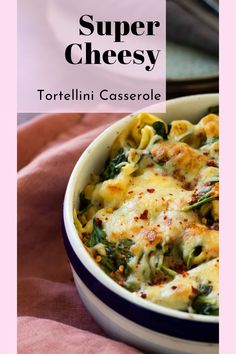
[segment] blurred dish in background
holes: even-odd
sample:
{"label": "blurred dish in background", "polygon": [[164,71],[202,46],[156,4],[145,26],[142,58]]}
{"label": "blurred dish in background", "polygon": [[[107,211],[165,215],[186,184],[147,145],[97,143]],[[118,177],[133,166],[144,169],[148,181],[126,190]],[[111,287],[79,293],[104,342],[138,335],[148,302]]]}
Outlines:
{"label": "blurred dish in background", "polygon": [[192,48],[188,46],[179,44],[172,42],[167,42],[167,75],[168,79],[173,80],[188,80],[189,78],[196,79],[203,78],[201,79],[206,79],[210,77],[218,77],[218,58],[210,54],[205,52],[198,49]]}
{"label": "blurred dish in background", "polygon": [[167,0],[167,93],[168,97],[172,97],[190,94],[198,93],[217,92],[219,88],[218,79],[219,64],[218,62],[219,40],[219,16],[218,1],[212,0]]}
{"label": "blurred dish in background", "polygon": [[183,95],[198,93],[218,92],[219,84],[218,69],[219,65],[217,57],[198,49],[192,48],[188,46],[179,44],[172,42],[167,42],[167,95],[170,97],[175,97]]}

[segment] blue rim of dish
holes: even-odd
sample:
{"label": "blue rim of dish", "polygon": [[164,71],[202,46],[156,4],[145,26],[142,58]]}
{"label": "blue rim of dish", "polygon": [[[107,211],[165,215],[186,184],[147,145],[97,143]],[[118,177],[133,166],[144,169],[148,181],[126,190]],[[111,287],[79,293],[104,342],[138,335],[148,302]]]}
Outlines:
{"label": "blue rim of dish", "polygon": [[90,290],[97,297],[105,304],[113,310],[131,321],[139,325],[147,328],[151,330],[162,334],[187,340],[211,343],[219,343],[219,327],[218,323],[208,323],[177,318],[155,312],[149,309],[144,308],[129,301],[109,289],[96,278],[92,275],[79,259],[71,245],[67,234],[63,219],[62,224],[62,230],[65,247],[71,264],[79,277]]}

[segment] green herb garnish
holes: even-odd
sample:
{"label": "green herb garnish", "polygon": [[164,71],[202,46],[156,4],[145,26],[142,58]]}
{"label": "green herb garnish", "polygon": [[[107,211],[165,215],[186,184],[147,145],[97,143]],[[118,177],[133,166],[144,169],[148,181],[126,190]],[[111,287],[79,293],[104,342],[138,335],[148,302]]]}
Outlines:
{"label": "green herb garnish", "polygon": [[210,107],[209,106],[208,112],[209,114],[213,113],[211,114],[217,114],[218,116],[219,112],[219,105],[214,106]]}
{"label": "green herb garnish", "polygon": [[205,204],[214,200],[217,200],[219,197],[218,192],[214,190],[215,183],[219,182],[218,181],[218,177],[212,177],[210,181],[207,181],[212,184],[205,186],[204,186],[199,190],[193,194],[195,200],[193,202],[191,201],[190,200],[189,204],[182,209],[184,211],[188,211],[199,207]]}
{"label": "green herb garnish", "polygon": [[154,129],[157,135],[161,136],[164,140],[167,140],[167,135],[166,128],[164,123],[160,121],[157,121],[153,123],[152,126]]}
{"label": "green herb garnish", "polygon": [[196,313],[205,315],[209,315],[216,316],[219,314],[219,310],[216,300],[208,298],[207,296],[203,295],[199,295],[193,300],[192,307]]}
{"label": "green herb garnish", "polygon": [[213,288],[212,285],[208,284],[200,284],[198,288],[198,294],[194,299],[192,303],[192,307],[196,313],[206,315],[210,315],[217,316],[219,313],[219,309],[216,300],[208,297],[208,295],[212,292]]}
{"label": "green herb garnish", "polygon": [[107,241],[106,234],[102,229],[102,225],[101,220],[95,218],[93,221],[93,230],[87,244],[88,247],[93,247],[99,243],[102,243],[105,247],[106,255],[100,255],[101,259],[99,262],[100,266],[104,269],[104,271],[110,275],[113,272],[117,271],[121,265],[124,266],[124,270],[123,274],[126,278],[130,274],[131,270],[128,264],[129,259],[133,256],[130,250],[131,244],[132,246],[133,241],[129,239],[125,239],[118,242],[119,243],[114,243]]}
{"label": "green herb garnish", "polygon": [[175,277],[177,274],[175,271],[163,265],[161,265],[160,268],[161,271],[165,274],[171,277]]}
{"label": "green herb garnish", "polygon": [[131,269],[128,264],[129,259],[133,256],[131,252],[130,251],[130,247],[133,243],[131,239],[127,239],[125,240],[121,240],[118,244],[114,243],[111,243],[107,241],[105,243],[106,256],[102,256],[102,259],[100,263],[104,270],[108,273],[114,272],[119,269],[120,266],[124,266],[124,270],[123,275],[127,278],[131,271]]}
{"label": "green herb garnish", "polygon": [[209,295],[212,291],[213,289],[212,285],[206,284],[200,284],[200,285],[198,289],[198,290],[201,295],[205,295],[205,296]]}
{"label": "green herb garnish", "polygon": [[94,247],[96,244],[101,243],[106,243],[106,233],[101,229],[101,225],[100,220],[96,219],[93,219],[93,230],[87,244],[90,247]]}
{"label": "green herb garnish", "polygon": [[86,199],[84,194],[85,193],[81,192],[79,198],[80,202],[79,203],[79,213],[78,213],[79,215],[87,211],[92,205],[90,200]]}
{"label": "green herb garnish", "polygon": [[103,181],[105,180],[112,179],[117,175],[119,174],[122,166],[119,165],[123,162],[127,162],[127,158],[125,153],[124,153],[123,149],[121,149],[118,154],[117,156],[112,159],[108,160],[105,166],[105,168],[101,175],[101,177]]}
{"label": "green herb garnish", "polygon": [[110,273],[116,270],[116,266],[114,260],[111,258],[103,256],[101,261],[100,264],[104,270],[108,273]]}
{"label": "green herb garnish", "polygon": [[189,211],[193,209],[197,208],[202,205],[209,202],[217,199],[219,197],[217,196],[202,196],[198,201],[192,204],[187,206],[182,209],[184,211]]}

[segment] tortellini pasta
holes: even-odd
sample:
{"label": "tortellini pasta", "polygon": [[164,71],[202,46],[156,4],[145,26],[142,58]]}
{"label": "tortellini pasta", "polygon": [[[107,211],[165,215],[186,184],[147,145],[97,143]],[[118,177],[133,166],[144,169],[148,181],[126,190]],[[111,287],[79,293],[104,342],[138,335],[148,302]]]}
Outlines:
{"label": "tortellini pasta", "polygon": [[175,120],[168,124],[157,116],[146,113],[141,113],[133,117],[131,121],[115,140],[111,147],[109,156],[99,176],[94,176],[80,195],[80,208],[74,211],[75,226],[87,249],[98,265],[120,285],[144,299],[178,310],[208,315],[218,315],[218,267],[219,245],[218,237],[219,213],[219,180],[218,157],[219,147],[218,138],[219,132],[218,115],[212,113],[205,116],[196,125],[184,120]]}

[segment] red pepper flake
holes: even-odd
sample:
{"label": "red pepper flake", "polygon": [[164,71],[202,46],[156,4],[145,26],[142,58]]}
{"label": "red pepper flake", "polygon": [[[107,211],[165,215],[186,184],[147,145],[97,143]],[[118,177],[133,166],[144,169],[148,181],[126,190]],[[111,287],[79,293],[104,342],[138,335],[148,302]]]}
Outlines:
{"label": "red pepper flake", "polygon": [[177,288],[177,286],[172,286],[171,288],[172,290],[176,290]]}
{"label": "red pepper flake", "polygon": [[166,220],[167,220],[167,215],[165,215],[163,219]]}
{"label": "red pepper flake", "polygon": [[197,295],[198,294],[198,290],[192,286],[192,294]]}
{"label": "red pepper flake", "polygon": [[197,293],[198,295],[198,290],[192,286],[192,292],[189,296],[188,298],[191,300],[196,297]]}
{"label": "red pepper flake", "polygon": [[131,191],[128,191],[128,194],[132,194],[133,193],[132,189]]}
{"label": "red pepper flake", "polygon": [[97,217],[95,221],[97,226],[100,227],[102,226],[102,220],[101,220],[98,218]]}
{"label": "red pepper flake", "polygon": [[187,277],[189,275],[188,272],[184,271],[180,274],[184,277]]}
{"label": "red pepper flake", "polygon": [[192,188],[192,186],[190,182],[189,182],[185,184],[184,187],[186,190],[191,190]]}
{"label": "red pepper flake", "polygon": [[119,280],[116,282],[120,285],[123,285],[124,284],[124,280]]}
{"label": "red pepper flake", "polygon": [[142,220],[146,220],[148,217],[148,210],[144,210],[142,214],[140,216],[141,221]]}
{"label": "red pepper flake", "polygon": [[141,298],[146,299],[147,295],[146,294],[142,292],[141,295],[140,293]]}
{"label": "red pepper flake", "polygon": [[150,283],[150,285],[157,285],[161,287],[163,287],[163,284],[168,280],[165,276],[162,280],[159,280],[154,283]]}
{"label": "red pepper flake", "polygon": [[152,163],[150,163],[146,165],[148,166],[146,167],[150,168],[154,166],[154,164]]}
{"label": "red pepper flake", "polygon": [[173,267],[175,270],[177,272],[181,274],[181,273],[186,272],[186,267],[182,264],[177,264],[177,263],[173,265]]}
{"label": "red pepper flake", "polygon": [[215,230],[218,231],[219,229],[219,224],[217,223],[215,224],[214,224],[209,227],[211,230]]}
{"label": "red pepper flake", "polygon": [[155,191],[155,189],[153,188],[149,188],[146,190],[150,193],[154,193]]}
{"label": "red pepper flake", "polygon": [[214,160],[210,160],[207,162],[207,166],[213,167],[217,167],[217,165],[215,161]]}
{"label": "red pepper flake", "polygon": [[134,219],[136,222],[138,221],[139,217],[137,216],[135,216]]}

